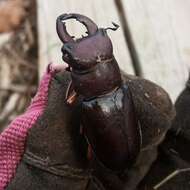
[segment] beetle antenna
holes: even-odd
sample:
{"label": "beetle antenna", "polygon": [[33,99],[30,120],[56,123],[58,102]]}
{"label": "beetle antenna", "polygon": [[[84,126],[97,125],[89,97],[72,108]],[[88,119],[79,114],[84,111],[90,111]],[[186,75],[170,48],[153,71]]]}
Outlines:
{"label": "beetle antenna", "polygon": [[113,27],[108,27],[104,29],[106,30],[111,30],[116,31],[119,27],[119,25],[113,22],[112,21]]}

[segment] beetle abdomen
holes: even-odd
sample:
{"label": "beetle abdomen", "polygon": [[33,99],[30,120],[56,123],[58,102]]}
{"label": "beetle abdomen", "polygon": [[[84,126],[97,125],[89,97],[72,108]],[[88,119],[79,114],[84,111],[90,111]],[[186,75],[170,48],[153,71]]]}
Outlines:
{"label": "beetle abdomen", "polygon": [[106,95],[87,101],[83,101],[83,117],[82,122],[84,128],[84,132],[95,154],[100,161],[107,167],[113,170],[120,170],[124,169],[129,166],[135,161],[138,154],[140,150],[140,134],[138,121],[136,117],[131,95],[129,90],[126,86],[110,93]]}

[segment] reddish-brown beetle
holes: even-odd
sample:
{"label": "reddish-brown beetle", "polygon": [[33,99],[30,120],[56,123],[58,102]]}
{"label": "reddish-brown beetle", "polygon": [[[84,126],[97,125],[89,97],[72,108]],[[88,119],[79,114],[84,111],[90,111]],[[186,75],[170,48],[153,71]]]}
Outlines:
{"label": "reddish-brown beetle", "polygon": [[[112,43],[107,34],[107,29],[102,28],[98,28],[96,24],[90,19],[85,16],[77,14],[63,14],[57,18],[57,32],[63,44],[62,51],[64,61],[68,63],[71,71],[72,82],[72,86],[76,94],[83,96],[82,109],[82,122],[83,130],[88,142],[99,161],[112,170],[123,170],[132,165],[136,159],[140,149],[141,140],[140,133],[140,125],[135,112],[132,98],[129,87],[123,84],[119,67],[114,57],[113,52]],[[67,33],[66,27],[64,21],[73,18],[85,25],[88,35],[79,39],[75,40]],[[112,29],[117,29],[117,25],[114,24],[115,28],[109,28]],[[73,95],[68,98],[73,99]]]}

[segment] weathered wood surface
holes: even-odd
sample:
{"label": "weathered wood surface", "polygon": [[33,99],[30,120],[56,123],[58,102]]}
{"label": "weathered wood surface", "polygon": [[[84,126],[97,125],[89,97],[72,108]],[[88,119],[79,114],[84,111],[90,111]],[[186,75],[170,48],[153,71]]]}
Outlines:
{"label": "weathered wood surface", "polygon": [[[39,46],[40,44],[39,54],[40,62],[39,60],[40,74],[44,71],[46,65],[50,62],[62,63],[61,57],[61,53],[60,49],[62,44],[58,38],[56,31],[55,24],[57,16],[63,13],[78,13],[86,15],[95,21],[99,26],[104,27],[111,26],[111,22],[113,21],[121,26],[114,0],[103,0],[105,1],[99,0],[94,1],[72,0],[55,0],[57,1],[49,0],[50,1],[42,0],[38,0],[38,17],[39,39]],[[115,56],[119,63],[120,67],[129,73],[133,74],[133,69],[127,47],[125,41],[123,31],[121,27],[115,32],[109,30],[109,34],[113,42]],[[82,34],[80,28],[77,27],[80,26],[75,24],[70,26],[71,31],[75,34],[80,33]]]}
{"label": "weathered wood surface", "polygon": [[124,10],[133,39],[140,61],[143,74],[144,77],[153,81],[157,83],[167,90],[174,101],[184,87],[188,76],[188,72],[190,69],[190,40],[189,36],[190,30],[190,1],[172,0],[122,0]]}

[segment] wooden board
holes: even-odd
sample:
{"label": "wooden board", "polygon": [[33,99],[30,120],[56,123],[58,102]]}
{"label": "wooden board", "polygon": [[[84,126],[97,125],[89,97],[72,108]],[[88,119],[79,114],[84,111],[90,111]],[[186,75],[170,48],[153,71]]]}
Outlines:
{"label": "wooden board", "polygon": [[[42,74],[47,64],[50,62],[62,63],[61,57],[61,53],[60,49],[62,45],[56,33],[55,26],[56,19],[60,14],[65,13],[78,13],[86,15],[92,19],[101,27],[106,27],[111,26],[111,22],[113,21],[117,23],[121,26],[117,12],[116,7],[113,0],[99,0],[93,1],[77,0],[55,0],[57,1],[49,0],[50,1],[42,0],[38,0],[38,11],[39,47],[40,45],[39,56],[40,60],[39,63],[40,71],[40,75]],[[113,42],[115,56],[121,68],[127,72],[133,74],[133,69],[124,36],[122,28],[121,27],[115,32],[109,30],[109,34]],[[73,33],[77,34],[81,31],[78,25],[71,25],[71,29]]]}
{"label": "wooden board", "polygon": [[186,81],[188,77],[188,72],[190,69],[190,40],[189,36],[190,32],[190,1],[172,0],[122,0],[124,10],[135,45],[138,54],[142,69],[144,77],[153,81],[160,85],[167,90],[174,101],[180,92],[184,87]]}

